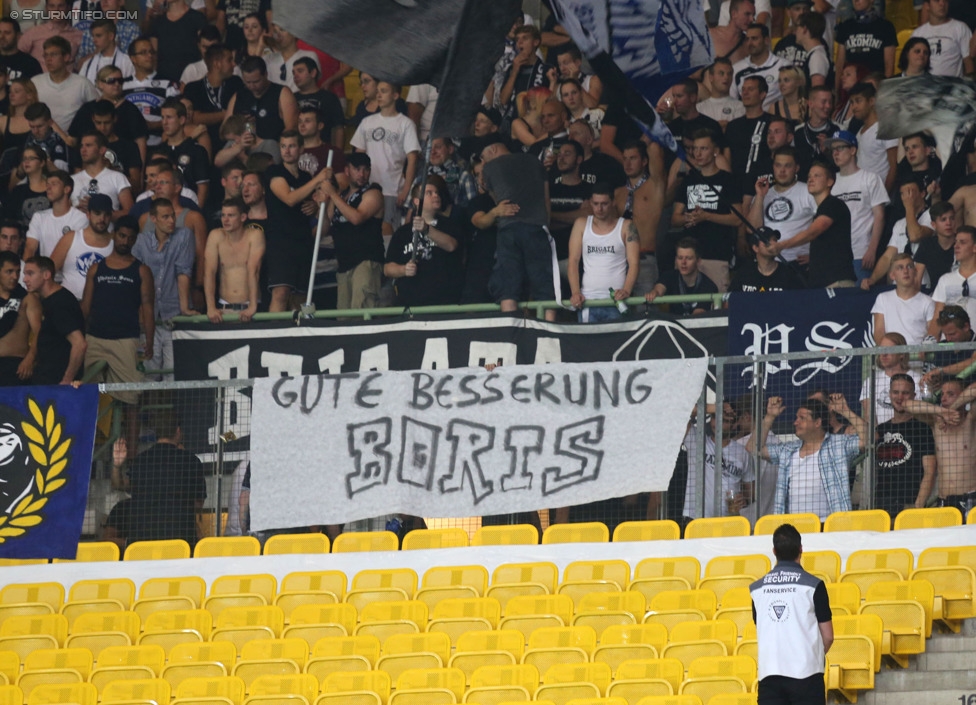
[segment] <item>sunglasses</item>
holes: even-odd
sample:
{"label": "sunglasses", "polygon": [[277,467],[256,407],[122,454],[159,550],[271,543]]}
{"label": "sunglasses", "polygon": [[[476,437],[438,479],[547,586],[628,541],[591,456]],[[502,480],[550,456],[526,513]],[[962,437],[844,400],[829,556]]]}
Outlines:
{"label": "sunglasses", "polygon": [[100,82],[111,85],[120,85],[124,83],[124,79],[121,77],[116,77],[112,78],[104,79]]}

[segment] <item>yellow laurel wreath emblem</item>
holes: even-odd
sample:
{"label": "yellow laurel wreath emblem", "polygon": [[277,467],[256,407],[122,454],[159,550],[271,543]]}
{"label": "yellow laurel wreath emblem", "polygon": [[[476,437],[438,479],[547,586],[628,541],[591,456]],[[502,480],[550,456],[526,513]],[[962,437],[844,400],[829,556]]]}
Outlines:
{"label": "yellow laurel wreath emblem", "polygon": [[23,498],[9,515],[0,515],[0,543],[4,543],[7,539],[22,536],[29,528],[42,523],[41,511],[48,501],[49,496],[65,484],[67,480],[60,476],[68,466],[68,451],[72,442],[70,438],[62,439],[62,425],[56,417],[54,406],[50,404],[44,412],[33,399],[28,399],[28,407],[32,420],[22,421],[21,426],[28,443],[31,456],[38,466],[35,472],[34,489]]}

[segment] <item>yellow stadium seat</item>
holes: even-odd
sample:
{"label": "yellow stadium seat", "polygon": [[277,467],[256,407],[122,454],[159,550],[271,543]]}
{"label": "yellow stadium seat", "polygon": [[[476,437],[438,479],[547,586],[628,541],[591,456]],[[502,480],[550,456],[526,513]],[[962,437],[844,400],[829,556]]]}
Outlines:
{"label": "yellow stadium seat", "polygon": [[144,632],[191,630],[200,634],[202,640],[209,640],[213,625],[213,617],[207,610],[197,609],[195,610],[180,610],[156,612],[149,615],[144,626]]}
{"label": "yellow stadium seat", "polygon": [[594,650],[592,657],[593,662],[605,663],[610,666],[612,672],[616,674],[619,665],[626,661],[633,660],[648,660],[658,658],[659,653],[655,647],[648,644],[602,644]]}
{"label": "yellow stadium seat", "polygon": [[[238,654],[239,655],[246,643],[253,640],[262,639],[268,640],[277,638],[277,634],[270,627],[262,625],[256,625],[252,626],[232,627],[219,627],[214,630],[211,637],[213,642],[228,642],[233,644]],[[301,638],[294,635],[290,637],[286,634],[286,638]]]}
{"label": "yellow stadium seat", "polygon": [[373,569],[361,570],[354,575],[351,582],[351,589],[359,590],[397,588],[406,593],[408,599],[412,598],[418,588],[418,574],[411,568],[392,568],[390,569]]}
{"label": "yellow stadium seat", "polygon": [[280,534],[269,537],[265,543],[263,550],[263,555],[304,554],[320,554],[329,553],[330,543],[328,536],[322,533],[301,533],[297,534]]}
{"label": "yellow stadium seat", "polygon": [[341,602],[345,594],[348,583],[347,577],[342,571],[334,570],[326,570],[324,571],[303,571],[293,572],[285,575],[281,582],[280,593],[297,592],[326,592],[335,595]]}
{"label": "yellow stadium seat", "polygon": [[281,592],[275,598],[273,604],[281,608],[283,612],[286,624],[291,624],[291,613],[299,607],[307,605],[313,606],[339,603],[339,597],[332,592],[324,591],[297,591],[293,592]]}
{"label": "yellow stadium seat", "polygon": [[474,590],[477,597],[484,595],[488,584],[488,573],[486,567],[479,565],[467,565],[463,566],[436,566],[429,569],[424,573],[421,583],[422,588],[467,587]]}
{"label": "yellow stadium seat", "polygon": [[[82,542],[78,544],[76,553],[75,562],[99,562],[118,561],[120,558],[120,550],[118,544],[108,541],[103,542]],[[71,562],[71,559],[54,559],[54,563]]]}
{"label": "yellow stadium seat", "polygon": [[413,592],[409,593],[403,589],[398,587],[377,587],[375,588],[353,589],[348,592],[345,598],[346,604],[353,606],[360,614],[367,605],[377,602],[404,602],[412,599]]}
{"label": "yellow stadium seat", "polygon": [[676,522],[669,520],[660,520],[658,521],[636,521],[622,522],[615,527],[612,538],[613,542],[627,542],[661,540],[678,540],[680,536],[680,528]]}
{"label": "yellow stadium seat", "polygon": [[480,668],[488,666],[509,666],[517,664],[517,659],[510,651],[500,650],[487,650],[483,651],[469,651],[459,652],[450,657],[447,666],[457,668],[465,673],[466,679],[469,685],[474,671]]}
{"label": "yellow stadium seat", "polygon": [[32,603],[18,603],[0,604],[0,624],[8,618],[15,616],[37,616],[54,614],[55,612],[49,604],[41,602],[34,602]]}
{"label": "yellow stadium seat", "polygon": [[359,624],[354,631],[354,635],[373,635],[383,644],[386,640],[392,636],[400,634],[413,634],[420,633],[420,628],[416,622],[405,620],[396,620],[392,621],[376,621]]}
{"label": "yellow stadium seat", "polygon": [[913,600],[921,605],[924,611],[925,619],[925,638],[931,637],[935,596],[933,585],[927,580],[906,580],[906,581],[880,582],[870,586],[865,596],[865,602],[896,601]]}
{"label": "yellow stadium seat", "polygon": [[271,574],[258,574],[254,575],[221,575],[214,580],[211,585],[210,596],[241,594],[257,594],[264,598],[265,604],[270,604],[276,595],[277,587],[277,580]]}
{"label": "yellow stadium seat", "polygon": [[371,668],[379,658],[381,651],[381,645],[378,639],[372,636],[346,636],[321,640],[314,645],[312,656],[317,657],[323,657],[357,655],[365,657],[369,663]]}
{"label": "yellow stadium seat", "polygon": [[612,672],[608,664],[602,663],[585,663],[581,664],[556,664],[543,673],[543,684],[568,683],[577,683],[584,682],[596,685],[601,695],[605,694],[612,680]]}
{"label": "yellow stadium seat", "polygon": [[231,642],[209,642],[203,643],[197,642],[175,645],[169,653],[169,664],[203,663],[209,662],[222,664],[229,673],[237,661],[237,650]]}
{"label": "yellow stadium seat", "polygon": [[446,663],[450,657],[451,651],[451,642],[447,635],[440,633],[422,633],[420,634],[410,634],[391,636],[382,646],[382,654],[386,656],[425,652],[437,655],[442,662]]}
{"label": "yellow stadium seat", "polygon": [[[55,705],[63,703],[71,703],[75,705],[96,705],[98,696],[97,689],[89,683],[73,683],[62,685],[39,685],[32,690],[27,701],[28,705]],[[0,702],[4,705],[15,705],[13,701],[7,701],[5,697],[16,697],[18,689],[14,686],[3,686],[0,690]],[[19,705],[24,702],[22,694],[21,699],[14,702]]]}
{"label": "yellow stadium seat", "polygon": [[531,700],[530,691],[524,687],[513,685],[506,686],[485,686],[469,688],[465,693],[463,703],[476,703],[480,705],[513,705],[517,703],[524,703],[524,705],[541,705],[540,701]]}
{"label": "yellow stadium seat", "polygon": [[351,632],[355,627],[358,621],[358,613],[355,607],[346,603],[339,604],[305,605],[295,608],[291,615],[291,625],[331,624],[341,625],[347,632]]}
{"label": "yellow stadium seat", "polygon": [[975,507],[969,511],[967,518],[967,525],[972,525],[976,524],[976,507]]}
{"label": "yellow stadium seat", "polygon": [[728,591],[743,588],[748,589],[753,582],[760,576],[744,575],[728,575],[724,576],[703,578],[699,584],[698,589],[703,591],[707,590],[714,593],[720,607],[723,603],[724,596]]}
{"label": "yellow stadium seat", "polygon": [[412,530],[405,535],[402,546],[402,550],[412,550],[446,548],[460,548],[469,546],[469,540],[467,532],[463,528],[453,527],[454,528],[422,529]]}
{"label": "yellow stadium seat", "polygon": [[175,596],[173,597],[167,597],[141,598],[136,600],[132,609],[139,617],[141,621],[144,625],[149,616],[157,612],[161,612],[185,610],[192,610],[198,607],[189,597],[183,596]]}
{"label": "yellow stadium seat", "polygon": [[568,564],[564,570],[562,579],[564,583],[572,581],[606,581],[614,583],[619,591],[624,589],[629,582],[631,570],[630,565],[625,561],[617,559],[613,560],[594,560],[574,561]]}
{"label": "yellow stadium seat", "polygon": [[319,689],[319,683],[315,678],[307,674],[291,674],[277,675],[269,674],[257,677],[250,685],[249,695],[267,696],[272,695],[299,695],[305,698],[310,702],[314,701]]}
{"label": "yellow stadium seat", "polygon": [[471,540],[471,546],[504,545],[537,545],[540,539],[538,530],[530,524],[521,524],[508,526],[483,526],[476,530]]}
{"label": "yellow stadium seat", "polygon": [[239,536],[231,537],[225,536],[223,537],[206,537],[198,541],[194,548],[193,553],[193,558],[258,556],[261,552],[260,542],[256,538],[248,536]]}
{"label": "yellow stadium seat", "polygon": [[558,595],[548,595],[537,597],[516,597],[510,600],[506,608],[505,617],[525,615],[553,615],[563,620],[563,626],[568,625],[573,615],[574,607],[572,600],[568,596]]}
{"label": "yellow stadium seat", "polygon": [[84,682],[84,679],[78,671],[71,669],[42,669],[44,670],[24,671],[18,678],[16,684],[22,691],[25,699],[29,698],[32,690],[37,686],[46,685],[65,685]]}
{"label": "yellow stadium seat", "polygon": [[290,694],[283,694],[279,695],[248,696],[245,700],[244,705],[310,705],[314,700],[310,701],[303,696]]}
{"label": "yellow stadium seat", "polygon": [[195,576],[164,578],[151,578],[144,581],[140,586],[139,599],[174,597],[181,596],[186,597],[193,601],[195,608],[201,608],[206,594],[206,583],[201,577]]}
{"label": "yellow stadium seat", "polygon": [[654,597],[661,592],[680,590],[688,590],[692,588],[686,578],[674,576],[676,577],[644,578],[638,578],[631,581],[628,586],[627,590],[641,593],[644,596],[646,604],[650,604]]}
{"label": "yellow stadium seat", "polygon": [[585,596],[592,593],[603,592],[619,592],[621,588],[615,581],[593,580],[582,580],[580,581],[569,581],[561,583],[557,588],[556,594],[569,596],[573,600],[574,605],[578,605],[579,601]]}
{"label": "yellow stadium seat", "polygon": [[479,593],[473,588],[469,586],[449,586],[445,587],[435,587],[425,588],[421,587],[416,594],[415,599],[427,605],[429,613],[433,613],[434,610],[439,603],[445,600],[464,599],[476,599],[480,597]]}
{"label": "yellow stadium seat", "polygon": [[216,662],[188,662],[184,663],[172,663],[164,667],[160,677],[169,682],[172,690],[176,691],[183,681],[193,678],[203,678],[226,677],[229,672],[223,663]]}
{"label": "yellow stadium seat", "polygon": [[761,517],[757,520],[752,535],[772,535],[778,527],[784,524],[792,524],[802,535],[821,533],[821,523],[819,518],[816,514],[808,513],[797,513],[795,514],[767,515]]}
{"label": "yellow stadium seat", "polygon": [[142,541],[132,543],[126,546],[123,559],[127,561],[183,559],[191,557],[191,550],[189,544],[181,539],[168,540]]}
{"label": "yellow stadium seat", "polygon": [[703,703],[709,703],[713,696],[732,692],[747,693],[749,688],[741,679],[733,677],[689,677],[682,684],[678,694],[690,694],[699,696]]}
{"label": "yellow stadium seat", "polygon": [[27,654],[23,666],[24,672],[40,670],[52,670],[69,669],[78,672],[81,676],[83,681],[87,681],[93,666],[93,657],[90,651],[83,649],[40,649]]}
{"label": "yellow stadium seat", "polygon": [[337,672],[360,672],[372,670],[372,664],[366,657],[354,654],[349,655],[313,657],[307,662],[303,672],[313,676],[321,683],[330,675]]}
{"label": "yellow stadium seat", "polygon": [[[13,651],[0,651],[0,672],[6,679],[7,684],[15,683],[16,679],[20,673],[21,669],[21,656],[17,653]],[[56,652],[59,650],[55,648],[50,649],[44,648],[39,651],[52,652]],[[29,657],[32,652],[26,654]]]}
{"label": "yellow stadium seat", "polygon": [[574,615],[572,622],[572,626],[584,626],[594,629],[599,639],[605,630],[612,626],[620,626],[635,625],[639,622],[632,612],[619,610],[599,610],[587,611],[583,610]]}
{"label": "yellow stadium seat", "polygon": [[767,556],[760,554],[750,554],[752,555],[720,556],[709,560],[705,566],[705,578],[717,577],[749,575],[755,580],[769,572],[770,568],[770,561]]}
{"label": "yellow stadium seat", "polygon": [[441,688],[425,688],[405,691],[399,689],[391,695],[389,705],[452,705],[458,702],[458,696],[450,690]]}
{"label": "yellow stadium seat", "polygon": [[320,695],[316,700],[314,705],[383,705],[383,702],[378,694],[370,691],[351,691],[344,693],[325,693]]}
{"label": "yellow stadium seat", "polygon": [[70,648],[85,648],[91,651],[96,661],[104,649],[115,646],[132,646],[132,640],[127,633],[115,631],[111,632],[102,632],[80,633],[69,635],[65,645]]}
{"label": "yellow stadium seat", "polygon": [[99,666],[93,670],[89,680],[101,693],[107,685],[116,681],[153,679],[158,676],[152,669],[146,666],[117,666],[101,667]]}
{"label": "yellow stadium seat", "polygon": [[694,519],[686,526],[684,535],[685,539],[747,536],[751,534],[751,526],[747,518],[739,516],[725,517]]}
{"label": "yellow stadium seat", "polygon": [[504,614],[508,601],[515,597],[532,596],[541,596],[550,594],[550,591],[543,585],[539,583],[503,583],[489,586],[485,593],[487,597],[498,600],[503,614]]}
{"label": "yellow stadium seat", "polygon": [[135,585],[133,581],[127,578],[118,578],[114,579],[94,580],[83,580],[74,582],[68,593],[68,601],[113,599],[118,600],[126,610],[131,609],[135,596]]}
{"label": "yellow stadium seat", "polygon": [[702,612],[707,619],[711,619],[717,607],[717,599],[715,593],[710,590],[667,591],[657,594],[652,600],[647,609],[655,612],[669,610],[697,610]]}
{"label": "yellow stadium seat", "polygon": [[752,610],[752,606],[746,607],[737,607],[723,608],[718,610],[715,615],[716,620],[723,619],[733,622],[736,626],[738,634],[740,637],[748,625],[753,623]]}
{"label": "yellow stadium seat", "polygon": [[592,593],[583,597],[577,605],[577,614],[584,612],[596,612],[600,611],[613,612],[622,612],[630,614],[636,623],[641,620],[646,611],[646,600],[642,593],[635,591],[620,591],[618,592]]}
{"label": "yellow stadium seat", "polygon": [[740,640],[736,647],[734,656],[742,655],[751,657],[754,661],[758,662],[758,641],[754,638],[750,639],[744,639]]}
{"label": "yellow stadium seat", "polygon": [[567,705],[571,701],[575,699],[600,697],[599,689],[594,683],[566,683],[544,684],[536,689],[534,700],[550,700],[558,705]]}
{"label": "yellow stadium seat", "polygon": [[309,652],[309,645],[304,640],[297,638],[281,638],[269,640],[260,640],[245,644],[241,652],[240,661],[282,659],[290,659],[302,667],[307,663]]}
{"label": "yellow stadium seat", "polygon": [[824,524],[824,532],[849,531],[869,531],[886,532],[891,530],[891,517],[885,510],[857,510],[859,511],[835,512],[829,515]]}
{"label": "yellow stadium seat", "polygon": [[0,625],[0,637],[22,637],[46,635],[54,638],[59,645],[63,644],[68,632],[68,619],[62,615],[49,614],[45,615],[29,615],[11,616]]}
{"label": "yellow stadium seat", "polygon": [[396,682],[401,674],[409,670],[424,669],[437,669],[445,667],[447,663],[439,654],[428,652],[414,652],[385,655],[381,656],[376,665],[376,669],[387,672],[390,676],[392,681]]}
{"label": "yellow stadium seat", "polygon": [[836,635],[830,650],[826,656],[826,685],[828,690],[840,692],[848,702],[856,702],[858,691],[870,690],[874,688],[874,680],[876,669],[872,666],[881,658],[876,653],[876,644],[868,637],[860,634]]}
{"label": "yellow stadium seat", "polygon": [[321,685],[321,692],[326,693],[336,693],[370,691],[378,694],[384,704],[388,700],[391,689],[391,680],[387,673],[375,670],[366,672],[338,672],[329,675]]}
{"label": "yellow stadium seat", "polygon": [[856,614],[848,616],[839,615],[832,619],[836,644],[837,636],[847,636],[858,635],[867,637],[873,643],[874,672],[880,672],[882,657],[883,632],[884,630],[883,623],[880,617],[874,614]]}
{"label": "yellow stadium seat", "polygon": [[628,705],[627,699],[620,697],[600,697],[598,698],[580,698],[569,701],[566,705]]}
{"label": "yellow stadium seat", "polygon": [[730,609],[740,607],[751,607],[752,603],[751,593],[748,587],[744,586],[730,589],[723,594],[721,604],[723,608]]}
{"label": "yellow stadium seat", "polygon": [[705,657],[694,660],[690,665],[688,671],[688,678],[717,677],[733,677],[738,678],[744,683],[750,685],[757,679],[757,663],[752,657],[743,655],[733,655],[722,657]]}
{"label": "yellow stadium seat", "polygon": [[423,689],[445,689],[451,691],[459,699],[463,696],[466,685],[466,679],[464,673],[458,669],[452,668],[433,668],[429,669],[414,669],[403,672],[398,678],[396,687],[397,691]]}
{"label": "yellow stadium seat", "polygon": [[913,567],[915,557],[908,549],[882,549],[880,550],[860,550],[852,552],[849,556],[846,565],[846,571],[855,571],[889,569],[897,571],[903,580],[907,579]]}
{"label": "yellow stadium seat", "polygon": [[537,584],[543,586],[547,593],[554,593],[559,574],[559,569],[553,562],[510,563],[500,565],[492,572],[491,585],[496,586],[503,584]]}
{"label": "yellow stadium seat", "polygon": [[203,605],[204,609],[212,614],[215,621],[225,609],[232,608],[261,607],[265,606],[269,604],[268,600],[263,596],[256,593],[227,593],[229,594],[212,595],[205,598]]}
{"label": "yellow stadium seat", "polygon": [[[485,666],[476,669],[470,678],[471,686],[467,692],[477,692],[482,693],[487,697],[488,693],[487,689],[498,689],[502,691],[506,689],[519,688],[529,693],[534,693],[540,682],[540,676],[538,670],[533,666],[524,664],[515,666]],[[502,700],[514,697],[511,691],[504,693],[496,691],[493,695],[496,700]],[[475,697],[469,697],[467,701],[478,702],[483,702]]]}
{"label": "yellow stadium seat", "polygon": [[933,618],[939,620],[954,632],[959,632],[962,620],[976,616],[976,572],[969,566],[955,565],[957,566],[927,567],[916,569],[911,575],[911,580],[926,580],[932,584],[934,592]]}
{"label": "yellow stadium seat", "polygon": [[822,551],[803,551],[800,557],[801,566],[806,570],[812,573],[819,573],[827,576],[829,582],[836,582],[841,572],[841,563],[839,555],[836,551],[828,550]]}
{"label": "yellow stadium seat", "polygon": [[615,675],[617,681],[654,680],[661,680],[668,683],[673,691],[677,691],[684,678],[685,670],[684,664],[679,659],[662,657],[657,659],[626,661],[619,665]]}
{"label": "yellow stadium seat", "polygon": [[866,593],[870,586],[877,582],[886,581],[898,581],[905,578],[899,571],[892,569],[871,569],[869,570],[853,570],[842,573],[839,579],[839,583],[847,583],[856,584],[859,588],[862,596]]}
{"label": "yellow stadium seat", "polygon": [[309,644],[310,648],[314,649],[315,645],[322,640],[352,636],[341,624],[294,624],[286,627],[281,635],[285,638],[300,638],[304,640]]}
{"label": "yellow stadium seat", "polygon": [[258,678],[272,676],[292,676],[301,674],[301,666],[291,659],[268,659],[264,660],[238,661],[233,670],[232,675],[239,677],[244,681],[247,692],[252,694],[252,685]]}
{"label": "yellow stadium seat", "polygon": [[[501,612],[500,602],[493,598],[475,598],[449,598],[438,602],[434,609],[432,617],[442,626],[443,630],[453,634],[452,641],[462,633],[456,630],[462,628],[467,624],[479,630],[471,621],[482,621],[487,624],[489,629],[497,628],[500,620]],[[449,623],[455,624],[455,629],[446,628]]]}
{"label": "yellow stadium seat", "polygon": [[584,649],[576,647],[549,647],[545,648],[528,648],[524,654],[521,661],[522,665],[530,665],[536,667],[540,673],[544,676],[548,669],[557,664],[580,664],[589,662],[589,656]]}
{"label": "yellow stadium seat", "polygon": [[160,679],[147,679],[143,680],[123,680],[110,682],[101,693],[101,703],[110,703],[137,700],[150,700],[160,705],[168,705],[170,698],[171,689],[167,681]]}
{"label": "yellow stadium seat", "polygon": [[916,508],[902,510],[895,518],[894,530],[949,527],[960,526],[963,522],[963,517],[959,510],[951,507]]}
{"label": "yellow stadium seat", "polygon": [[270,629],[276,637],[280,635],[284,625],[284,619],[282,610],[275,606],[264,606],[262,607],[252,607],[228,608],[221,612],[216,621],[216,627],[223,628],[266,627]]}
{"label": "yellow stadium seat", "polygon": [[396,551],[399,547],[399,540],[396,534],[388,531],[379,531],[375,532],[349,532],[340,534],[332,544],[332,553],[366,552],[379,551]]}
{"label": "yellow stadium seat", "polygon": [[829,602],[832,608],[837,607],[842,607],[846,609],[849,614],[856,614],[860,606],[861,600],[861,590],[859,585],[855,582],[839,582],[825,584],[827,590]]}
{"label": "yellow stadium seat", "polygon": [[663,626],[669,631],[675,626],[680,623],[690,621],[704,621],[708,618],[699,610],[661,610],[659,611],[649,611],[645,616],[643,624],[651,624]]}
{"label": "yellow stadium seat", "polygon": [[725,645],[727,653],[733,652],[737,639],[737,628],[734,622],[717,618],[712,620],[686,622],[677,624],[670,632],[669,637],[672,644],[676,643],[707,640],[717,640]]}
{"label": "yellow stadium seat", "polygon": [[585,522],[581,523],[558,524],[550,525],[543,533],[542,544],[577,543],[599,543],[608,542],[610,538],[609,531],[606,525],[600,522]]}
{"label": "yellow stadium seat", "polygon": [[426,628],[428,617],[427,605],[422,602],[414,600],[406,600],[402,601],[378,602],[368,603],[359,612],[360,625],[372,622],[407,621],[414,622],[421,631]]}
{"label": "yellow stadium seat", "polygon": [[68,619],[69,633],[74,633],[73,625],[78,616],[83,614],[94,613],[121,612],[126,611],[122,604],[119,600],[110,599],[103,600],[82,600],[76,601],[68,600],[62,608],[61,613]]}
{"label": "yellow stadium seat", "polygon": [[531,636],[528,643],[529,649],[536,649],[570,647],[581,648],[587,655],[587,659],[596,647],[597,643],[597,635],[591,627],[569,627],[542,628],[535,631]]}
{"label": "yellow stadium seat", "polygon": [[917,561],[917,568],[923,568],[961,565],[976,569],[976,544],[968,546],[932,547],[924,549],[919,555]]}
{"label": "yellow stadium seat", "polygon": [[713,639],[690,641],[672,642],[662,650],[662,658],[672,658],[681,661],[686,670],[695,659],[705,656],[726,656],[730,653],[726,643]]}
{"label": "yellow stadium seat", "polygon": [[200,678],[192,678],[182,681],[177,688],[176,695],[178,699],[215,698],[225,698],[236,705],[240,705],[243,701],[245,696],[245,685],[241,679],[233,676],[226,676],[222,677]]}
{"label": "yellow stadium seat", "polygon": [[889,656],[903,668],[908,668],[909,656],[925,652],[925,614],[923,606],[914,600],[884,600],[876,602],[867,601],[861,606],[859,615],[875,614],[882,619],[883,627],[882,653]]}
{"label": "yellow stadium seat", "polygon": [[5,585],[0,591],[0,604],[41,603],[49,604],[53,613],[59,612],[64,602],[65,592],[63,584],[51,582],[39,582],[37,583],[15,584]]}
{"label": "yellow stadium seat", "polygon": [[603,633],[600,641],[601,645],[619,645],[642,644],[653,646],[656,651],[660,652],[666,644],[668,639],[668,629],[660,624],[639,624],[637,625],[621,625],[608,627]]}
{"label": "yellow stadium seat", "polygon": [[644,698],[655,696],[671,696],[674,691],[670,683],[662,679],[628,679],[624,680],[616,678],[608,689],[609,696],[623,698],[629,705],[633,705]]}
{"label": "yellow stadium seat", "polygon": [[645,558],[638,563],[634,570],[634,580],[649,578],[672,578],[679,577],[686,580],[691,589],[695,588],[701,578],[701,565],[697,558],[690,556],[680,557],[663,557]]}

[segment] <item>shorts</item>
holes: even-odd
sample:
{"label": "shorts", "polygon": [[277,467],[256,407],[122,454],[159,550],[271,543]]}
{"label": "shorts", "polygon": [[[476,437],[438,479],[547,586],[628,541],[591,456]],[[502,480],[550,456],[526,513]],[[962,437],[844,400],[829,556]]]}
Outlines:
{"label": "shorts", "polygon": [[30,384],[30,380],[21,380],[17,374],[17,369],[24,358],[18,357],[0,357],[0,387],[12,387]]}
{"label": "shorts", "polygon": [[383,264],[373,261],[363,261],[353,268],[345,272],[338,272],[336,276],[337,280],[337,309],[353,309],[376,308],[379,302],[379,294]]}
{"label": "shorts", "polygon": [[951,495],[944,498],[939,498],[938,502],[939,506],[946,507],[953,507],[957,509],[961,512],[963,522],[965,522],[969,512],[976,506],[976,492],[971,492],[963,495]]}
{"label": "shorts", "polygon": [[585,307],[577,312],[579,322],[584,323],[595,323],[615,321],[622,317],[621,312],[614,306],[606,307]]}
{"label": "shorts", "polygon": [[280,287],[288,287],[295,292],[305,292],[307,288],[311,262],[311,242],[307,246],[303,243],[289,241],[280,243],[266,250],[265,257],[267,264],[269,290]]}
{"label": "shorts", "polygon": [[489,288],[496,301],[521,299],[528,284],[528,299],[535,301],[550,301],[556,298],[554,279],[555,256],[551,237],[543,226],[516,222],[500,228],[497,235],[496,262],[489,283]]}
{"label": "shorts", "polygon": [[[85,358],[86,370],[91,369],[96,363],[104,361],[107,365],[100,377],[109,383],[142,383],[144,379],[143,374],[137,369],[138,359],[138,339],[102,339],[88,334],[87,339],[87,349]],[[138,392],[114,392],[110,395],[125,404],[136,404],[139,396]]]}

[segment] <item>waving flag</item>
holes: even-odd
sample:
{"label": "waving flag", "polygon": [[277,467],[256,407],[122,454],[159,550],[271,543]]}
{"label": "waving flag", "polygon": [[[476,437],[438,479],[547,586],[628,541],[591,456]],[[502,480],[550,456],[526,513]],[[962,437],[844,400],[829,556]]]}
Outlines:
{"label": "waving flag", "polygon": [[648,136],[673,151],[677,151],[676,142],[667,127],[658,119],[653,106],[670,86],[713,61],[712,46],[700,0],[552,0],[553,11],[605,85],[624,99],[626,110]]}

